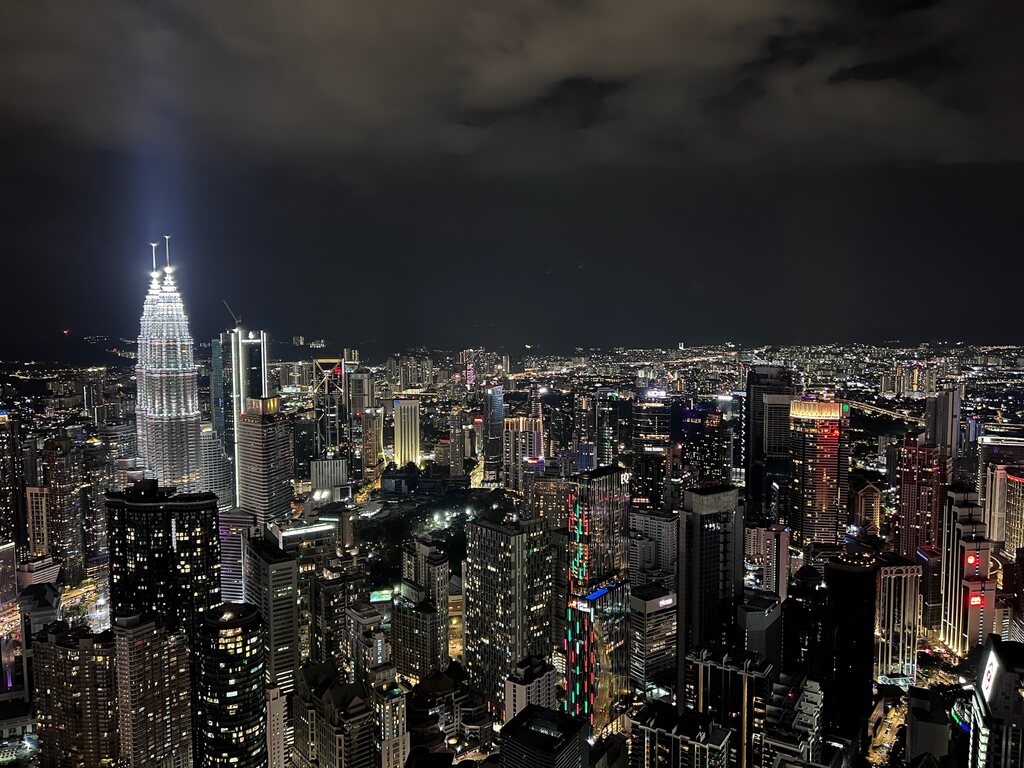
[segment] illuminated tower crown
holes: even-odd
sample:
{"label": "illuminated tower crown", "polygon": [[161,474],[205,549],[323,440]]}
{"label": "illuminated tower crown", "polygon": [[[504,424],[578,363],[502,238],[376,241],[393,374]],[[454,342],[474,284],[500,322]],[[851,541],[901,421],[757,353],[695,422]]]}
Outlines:
{"label": "illuminated tower crown", "polygon": [[136,419],[139,455],[162,485],[177,487],[182,492],[200,491],[201,452],[200,447],[200,417],[197,387],[197,368],[194,361],[193,344],[181,296],[175,283],[169,260],[169,235],[166,239],[167,262],[163,270],[156,267],[157,244],[153,243],[153,267],[149,289],[145,299],[138,342]]}

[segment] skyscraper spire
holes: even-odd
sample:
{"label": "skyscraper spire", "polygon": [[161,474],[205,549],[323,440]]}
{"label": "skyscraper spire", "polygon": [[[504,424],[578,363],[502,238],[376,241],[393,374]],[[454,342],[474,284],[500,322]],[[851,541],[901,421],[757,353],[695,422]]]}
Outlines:
{"label": "skyscraper spire", "polygon": [[[197,387],[197,370],[193,355],[193,343],[181,296],[173,280],[168,257],[162,283],[156,268],[144,304],[138,345],[136,418],[139,456],[162,484],[187,492],[198,491],[200,487],[201,457],[200,442],[200,418]],[[154,267],[156,247],[153,243]]]}

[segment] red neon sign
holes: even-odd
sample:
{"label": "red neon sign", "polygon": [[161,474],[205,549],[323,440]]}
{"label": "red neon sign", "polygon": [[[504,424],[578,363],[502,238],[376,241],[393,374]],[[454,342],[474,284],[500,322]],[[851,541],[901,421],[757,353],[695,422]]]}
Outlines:
{"label": "red neon sign", "polygon": [[971,565],[972,566],[978,564],[978,556],[974,553],[969,553],[966,557],[966,561],[967,565]]}
{"label": "red neon sign", "polygon": [[969,604],[972,606],[979,606],[983,605],[983,597],[980,595],[971,595],[969,599]]}

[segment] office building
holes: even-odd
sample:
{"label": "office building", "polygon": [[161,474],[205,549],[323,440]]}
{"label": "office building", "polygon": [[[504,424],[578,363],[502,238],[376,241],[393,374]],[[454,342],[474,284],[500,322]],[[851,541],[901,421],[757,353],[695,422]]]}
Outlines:
{"label": "office building", "polygon": [[810,543],[836,544],[841,542],[847,526],[849,513],[847,500],[849,461],[848,439],[849,405],[825,400],[800,399],[791,401],[790,410],[790,474],[786,489],[788,505],[787,520],[796,539],[805,546]]}
{"label": "office building", "polygon": [[195,652],[199,659],[197,729],[195,733],[195,744],[203,768],[266,768],[267,758],[264,641],[262,623],[257,607],[244,603],[224,603],[204,613],[201,621]]}
{"label": "office building", "polygon": [[659,688],[669,690],[675,682],[674,677],[676,666],[677,615],[678,611],[676,597],[674,592],[657,583],[649,583],[632,589],[630,597],[629,642],[630,664],[630,678],[633,689],[644,694]]}
{"label": "office building", "polygon": [[516,520],[501,524],[475,520],[467,525],[467,553],[463,568],[464,617],[463,662],[471,685],[486,696],[496,712],[502,711],[505,679],[519,661],[527,656],[545,656],[551,652],[550,616],[552,557],[548,541],[546,520]]}
{"label": "office building", "polygon": [[543,423],[539,418],[518,417],[504,419],[502,474],[505,489],[522,494],[524,490],[524,465],[527,461],[543,457]]}
{"label": "office building", "polygon": [[246,411],[250,398],[259,399],[272,397],[269,366],[270,342],[265,331],[247,331],[240,326],[218,334],[211,342],[210,394],[211,398],[212,422],[215,432],[224,446],[233,466],[237,466],[237,419]]}
{"label": "office building", "polygon": [[743,514],[737,489],[730,486],[711,486],[687,491],[684,497],[684,508],[680,515],[678,585],[676,591],[679,608],[677,631],[678,674],[679,690],[683,687],[684,666],[683,661],[692,650],[731,641],[736,617],[735,604],[742,594],[742,558]]}
{"label": "office building", "polygon": [[141,615],[151,616],[168,632],[183,632],[192,647],[202,615],[220,603],[220,561],[217,502],[213,494],[187,494],[159,486],[155,480],[144,480],[123,491],[108,493],[106,497],[110,556],[110,614],[114,617]]}
{"label": "office building", "polygon": [[501,730],[502,755],[504,768],[586,768],[590,765],[589,752],[589,728],[587,722],[550,709],[529,705],[503,726]]}
{"label": "office building", "polygon": [[938,448],[925,442],[922,436],[907,435],[904,439],[898,454],[899,491],[898,506],[898,551],[905,557],[911,558],[921,547],[936,544],[940,541],[942,526],[942,513],[946,485],[949,480],[949,463],[942,455]]}
{"label": "office building", "polygon": [[283,695],[293,693],[299,665],[298,561],[270,540],[262,538],[251,538],[246,542],[244,568],[245,576],[245,601],[258,609],[263,626],[264,655],[266,675],[265,684],[267,688],[278,688]]}
{"label": "office building", "polygon": [[505,681],[504,710],[503,722],[507,723],[529,705],[533,705],[552,710],[557,707],[557,696],[560,677],[554,666],[541,656],[532,656],[525,658],[516,664],[515,668]]}
{"label": "office building", "polygon": [[246,511],[234,509],[226,512],[221,511],[218,516],[218,526],[221,557],[221,598],[227,602],[244,602],[245,589],[244,576],[244,553],[245,543],[251,533],[259,536],[259,529],[254,529],[257,520],[254,515]]}
{"label": "office building", "polygon": [[400,468],[409,463],[419,465],[420,449],[420,402],[416,400],[394,400],[394,462]]}
{"label": "office building", "polygon": [[169,634],[154,622],[137,615],[114,618],[112,623],[116,655],[116,687],[121,761],[128,768],[191,768],[193,764],[193,750],[189,654],[184,635]]}
{"label": "office building", "polygon": [[973,649],[983,644],[989,633],[995,631],[996,598],[996,582],[991,570],[992,543],[987,537],[987,531],[977,493],[960,487],[955,487],[947,491],[942,539],[942,596],[943,604],[940,640],[957,656],[963,658]]}
{"label": "office building", "polygon": [[749,512],[753,520],[772,516],[776,493],[772,490],[783,485],[788,470],[789,450],[789,409],[791,400],[799,393],[799,381],[797,372],[786,368],[771,366],[755,366],[748,372],[746,386],[745,433],[746,489]]}
{"label": "office building", "polygon": [[238,481],[237,501],[239,508],[254,513],[259,526],[290,517],[293,492],[291,484],[292,470],[291,428],[288,417],[280,411],[279,398],[249,399],[245,411],[237,417],[237,461],[236,470]]}
{"label": "office building", "polygon": [[869,555],[843,554],[829,560],[825,566],[827,605],[823,654],[828,664],[823,682],[825,695],[825,713],[828,729],[848,739],[857,739],[865,728],[872,706],[872,678],[875,662],[874,633],[876,610],[876,561]]}
{"label": "office building", "polygon": [[175,283],[168,251],[166,267],[159,271],[156,266],[156,246],[149,290],[145,298],[138,342],[138,355],[136,369],[136,402],[135,409],[138,453],[145,467],[151,470],[160,484],[187,494],[201,490],[201,458],[200,415],[198,395],[198,369],[194,360],[192,339],[181,296]]}
{"label": "office building", "polygon": [[885,683],[896,684],[906,687],[916,682],[917,672],[918,641],[922,631],[921,622],[921,593],[922,565],[898,555],[885,555],[880,557],[876,575],[876,606],[875,629],[877,652],[875,667],[875,679]]}
{"label": "office building", "polygon": [[632,451],[630,483],[631,509],[656,510],[662,508],[671,440],[671,403],[665,396],[663,391],[646,390],[639,401],[633,403],[631,445]]}
{"label": "office building", "polygon": [[979,661],[970,712],[970,743],[967,764],[973,768],[988,766],[1020,766],[1024,760],[1024,713],[1020,705],[1020,692],[1024,686],[1024,644],[1004,641],[997,635],[988,635]]}
{"label": "office building", "polygon": [[34,682],[33,700],[36,712],[40,768],[73,768],[114,764],[120,753],[117,689],[115,674],[115,640],[111,631],[95,634],[83,627],[73,627],[59,620],[47,626],[33,638],[32,647]]}
{"label": "office building", "polygon": [[293,739],[292,724],[288,710],[288,696],[282,692],[280,688],[272,687],[266,689],[266,725],[267,747],[267,768],[286,768],[290,763],[290,747]]}
{"label": "office building", "polygon": [[493,384],[484,388],[483,439],[484,483],[493,486],[497,486],[501,478],[503,427],[505,414],[503,386],[499,384]]}
{"label": "office building", "polygon": [[[999,474],[990,470],[987,502],[993,510],[1002,507],[1002,518],[1005,522],[1004,531],[1005,550],[1009,553],[1015,553],[1024,546],[1024,468],[1015,466],[1003,469],[1001,481],[992,482],[993,476]],[[999,517],[998,513],[990,517]]]}
{"label": "office building", "polygon": [[937,546],[932,545],[919,548],[915,555],[914,562],[920,565],[922,569],[920,590],[921,594],[921,624],[922,632],[930,639],[937,639],[941,628],[942,604],[942,550]]}
{"label": "office building", "polygon": [[960,443],[961,421],[961,395],[959,389],[945,389],[926,399],[925,420],[926,443],[936,447],[943,458],[951,460],[957,457],[957,449]]}
{"label": "office building", "polygon": [[631,510],[629,514],[629,565],[630,581],[633,586],[639,586],[650,581],[674,583],[677,564],[679,515],[674,512],[668,512],[660,510]]}
{"label": "office building", "polygon": [[212,493],[217,496],[219,511],[226,512],[234,508],[236,491],[234,465],[226,452],[222,440],[217,434],[211,421],[203,421],[200,427],[201,487],[204,492]]}
{"label": "office building", "polygon": [[[565,645],[567,699],[565,705],[568,714],[589,721],[596,731],[601,731],[610,718],[610,712],[603,707],[597,711],[598,689],[604,687],[601,701],[610,702],[616,692],[626,689],[628,675],[628,512],[630,500],[629,474],[617,467],[605,467],[576,476],[576,488],[569,496],[569,579]],[[599,657],[604,661],[599,665],[595,662]]]}

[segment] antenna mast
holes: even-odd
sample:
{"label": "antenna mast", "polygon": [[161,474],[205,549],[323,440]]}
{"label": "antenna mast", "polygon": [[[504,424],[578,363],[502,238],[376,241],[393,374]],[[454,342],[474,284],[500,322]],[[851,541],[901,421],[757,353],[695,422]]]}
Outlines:
{"label": "antenna mast", "polygon": [[156,272],[156,251],[158,244],[157,242],[150,243],[152,250],[152,259],[153,271]]}
{"label": "antenna mast", "polygon": [[165,244],[166,264],[167,268],[170,268],[170,257],[169,244],[171,236],[169,235],[165,235]]}

